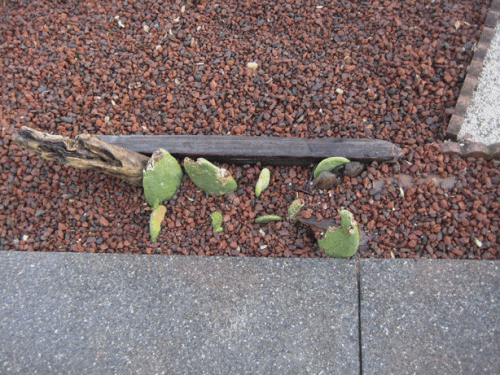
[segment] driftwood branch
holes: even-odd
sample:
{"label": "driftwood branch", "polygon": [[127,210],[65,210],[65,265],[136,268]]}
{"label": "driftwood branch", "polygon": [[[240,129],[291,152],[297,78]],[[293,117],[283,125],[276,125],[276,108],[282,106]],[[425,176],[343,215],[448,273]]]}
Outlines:
{"label": "driftwood branch", "polygon": [[80,169],[91,169],[120,178],[133,185],[142,186],[142,171],[146,166],[149,159],[148,157],[139,153],[117,146],[107,143],[94,136],[87,134],[78,135],[74,140],[58,135],[52,135],[35,130],[28,127],[23,127],[19,132],[13,135],[13,141],[18,145],[41,156],[43,159],[54,161],[58,163]]}

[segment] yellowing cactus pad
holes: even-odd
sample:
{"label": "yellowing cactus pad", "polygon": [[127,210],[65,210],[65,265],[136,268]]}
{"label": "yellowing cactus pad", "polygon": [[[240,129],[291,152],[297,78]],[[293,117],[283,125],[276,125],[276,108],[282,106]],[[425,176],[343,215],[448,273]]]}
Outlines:
{"label": "yellowing cactus pad", "polygon": [[269,186],[270,180],[270,171],[268,168],[264,168],[261,172],[258,179],[257,184],[256,182],[255,193],[256,197],[259,198],[262,192]]}
{"label": "yellowing cactus pad", "polygon": [[162,205],[158,205],[152,212],[150,218],[150,230],[151,240],[152,242],[156,242],[158,236],[161,229],[161,223],[163,220],[165,216],[166,212],[166,207]]}
{"label": "yellowing cactus pad", "polygon": [[322,172],[330,172],[336,168],[342,165],[350,162],[351,161],[343,157],[331,157],[321,161],[316,168],[313,174],[315,179],[319,177]]}

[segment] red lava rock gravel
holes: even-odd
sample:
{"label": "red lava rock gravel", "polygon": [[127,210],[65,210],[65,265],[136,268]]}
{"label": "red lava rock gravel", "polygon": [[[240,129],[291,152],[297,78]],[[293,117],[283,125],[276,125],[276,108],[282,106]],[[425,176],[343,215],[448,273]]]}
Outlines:
{"label": "red lava rock gravel", "polygon": [[[363,257],[500,259],[500,163],[440,154],[439,147],[446,132],[446,111],[455,104],[491,1],[286,1],[267,2],[215,1],[158,2],[152,1],[4,2],[0,7],[0,160],[2,166],[0,192],[0,248],[15,250],[294,257],[324,257],[316,242],[317,233],[303,225],[286,220],[263,225],[252,224],[256,216],[273,213],[286,218],[288,205],[298,196],[306,201],[305,217],[339,220],[338,211],[342,206],[352,211],[365,237],[358,253]],[[304,193],[313,167],[271,167],[271,185],[257,200],[253,190],[262,166],[225,165],[240,184],[237,192],[225,197],[207,197],[186,178],[175,199],[167,203],[167,215],[157,243],[150,243],[148,229],[149,209],[140,188],[129,186],[116,179],[90,171],[79,171],[47,162],[13,144],[10,137],[24,125],[40,130],[73,137],[80,133],[103,134],[224,134],[256,136],[335,137],[386,139],[402,147],[405,155],[397,164],[371,164],[357,177],[344,176],[341,184],[329,192]],[[224,233],[213,234],[209,215],[217,210],[223,214]],[[247,65],[250,61],[259,64],[255,70]]]}

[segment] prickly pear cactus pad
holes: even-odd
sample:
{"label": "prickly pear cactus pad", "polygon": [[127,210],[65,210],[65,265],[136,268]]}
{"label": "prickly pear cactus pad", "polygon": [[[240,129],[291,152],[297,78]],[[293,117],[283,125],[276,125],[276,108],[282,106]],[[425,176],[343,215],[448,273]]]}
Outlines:
{"label": "prickly pear cactus pad", "polygon": [[145,197],[147,202],[150,206],[154,207],[166,200],[170,200],[175,195],[177,190],[181,184],[183,175],[182,169],[176,159],[163,149],[158,149],[153,154],[147,165],[146,169],[143,172],[143,185]]}
{"label": "prickly pear cactus pad", "polygon": [[329,228],[325,234],[324,238],[319,240],[318,244],[320,248],[324,249],[326,254],[335,258],[348,258],[355,254],[359,246],[359,232],[357,224],[354,220],[352,213],[346,210],[342,210],[340,213],[341,217],[341,228],[335,230],[335,228]]}
{"label": "prickly pear cactus pad", "polygon": [[336,168],[342,165],[350,162],[351,161],[343,157],[331,157],[321,161],[317,166],[313,174],[314,178],[317,179],[320,175],[321,173],[326,172],[330,172]]}
{"label": "prickly pear cactus pad", "polygon": [[268,168],[264,168],[261,172],[258,179],[257,184],[256,182],[255,193],[256,197],[259,198],[262,192],[269,186],[270,180],[270,171]]}
{"label": "prickly pear cactus pad", "polygon": [[219,196],[232,193],[237,189],[237,184],[236,182],[227,170],[218,167],[203,158],[198,158],[196,162],[187,157],[184,160],[184,167],[186,172],[197,187],[203,189],[206,194],[213,194]]}
{"label": "prickly pear cactus pad", "polygon": [[297,220],[297,216],[303,208],[305,204],[304,200],[299,198],[299,199],[294,200],[291,204],[288,209],[288,213],[292,222],[294,222]]}

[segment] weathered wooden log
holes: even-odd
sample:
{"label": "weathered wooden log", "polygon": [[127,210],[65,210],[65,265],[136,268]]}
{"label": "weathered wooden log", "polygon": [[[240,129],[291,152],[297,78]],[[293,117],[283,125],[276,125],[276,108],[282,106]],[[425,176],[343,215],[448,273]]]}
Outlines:
{"label": "weathered wooden log", "polygon": [[45,159],[55,161],[61,164],[81,169],[92,169],[118,177],[133,185],[142,186],[142,172],[149,159],[145,154],[150,155],[159,148],[163,148],[176,157],[202,157],[209,160],[230,163],[253,163],[260,162],[264,165],[308,165],[329,157],[342,156],[354,161],[373,162],[394,162],[403,155],[402,150],[397,146],[387,141],[363,139],[316,139],[265,137],[172,135],[139,135],[111,136],[80,134],[74,140],[58,135],[51,135],[24,126],[20,131],[13,136],[13,141],[20,146],[36,153]]}
{"label": "weathered wooden log", "polygon": [[98,137],[107,143],[145,154],[152,154],[156,149],[163,148],[175,157],[201,157],[213,161],[239,164],[260,162],[264,165],[307,165],[318,162],[329,157],[341,156],[353,161],[361,161],[367,163],[375,161],[382,162],[393,162],[403,156],[402,150],[397,146],[387,141],[382,140],[326,138],[316,139],[269,137],[221,136],[199,135],[135,135],[105,136],[99,135]]}
{"label": "weathered wooden log", "polygon": [[35,130],[28,127],[23,127],[18,133],[14,134],[12,140],[18,145],[41,156],[43,159],[54,161],[60,164],[67,165],[75,168],[96,170],[122,179],[130,184],[138,186],[142,186],[142,172],[148,163],[149,157],[133,151],[114,145],[108,143],[96,137],[89,134],[83,134],[79,135],[73,140],[69,138],[58,135],[52,135]]}

